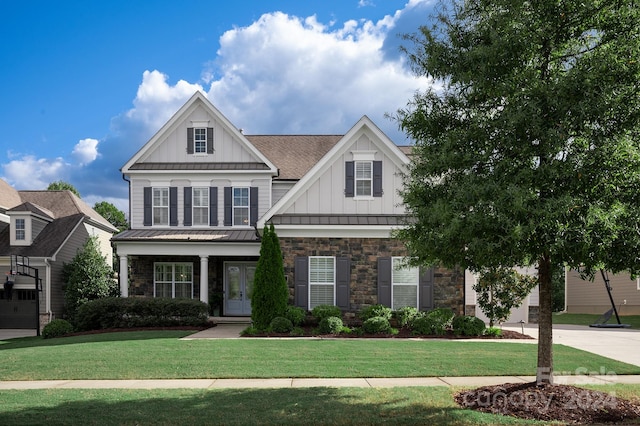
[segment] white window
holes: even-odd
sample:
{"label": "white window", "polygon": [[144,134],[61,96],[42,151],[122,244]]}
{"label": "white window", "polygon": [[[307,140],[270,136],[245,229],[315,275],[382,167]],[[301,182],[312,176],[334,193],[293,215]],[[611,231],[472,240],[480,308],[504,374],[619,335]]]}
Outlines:
{"label": "white window", "polygon": [[153,188],[153,225],[169,225],[169,188]]}
{"label": "white window", "polygon": [[207,149],[207,128],[194,128],[194,153],[205,153],[206,155]]}
{"label": "white window", "polygon": [[181,298],[193,298],[193,277],[192,272],[193,266],[189,263],[154,263],[154,297]]}
{"label": "white window", "polygon": [[209,225],[209,188],[193,188],[193,225]]}
{"label": "white window", "polygon": [[249,187],[233,187],[233,226],[238,226],[249,225]]}
{"label": "white window", "polygon": [[394,257],[392,260],[392,309],[396,310],[406,306],[418,308],[418,294],[419,268],[415,267],[410,267],[405,264],[403,257]]}
{"label": "white window", "polygon": [[310,310],[319,305],[335,305],[335,257],[309,257],[309,308]]}
{"label": "white window", "polygon": [[26,236],[25,219],[18,219],[18,217],[15,221],[15,239],[18,240],[25,240]]}
{"label": "white window", "polygon": [[368,197],[372,196],[372,161],[355,161],[355,197]]}

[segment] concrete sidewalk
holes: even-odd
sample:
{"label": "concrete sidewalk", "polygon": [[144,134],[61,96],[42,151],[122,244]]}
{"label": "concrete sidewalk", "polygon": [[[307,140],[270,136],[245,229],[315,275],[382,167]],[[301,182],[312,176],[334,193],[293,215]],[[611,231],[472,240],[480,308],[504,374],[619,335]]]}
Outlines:
{"label": "concrete sidewalk", "polygon": [[[287,378],[263,379],[201,379],[127,380],[53,380],[31,381],[0,381],[0,390],[55,389],[177,389],[181,388],[198,389],[283,388],[346,387],[380,388],[395,387],[409,387],[458,386],[471,387],[488,386],[509,383],[527,383],[535,381],[535,376],[484,376],[482,377],[428,377],[406,378]],[[573,375],[554,377],[555,383],[576,385],[589,384],[599,385],[622,384],[640,384],[640,376],[577,376]]]}

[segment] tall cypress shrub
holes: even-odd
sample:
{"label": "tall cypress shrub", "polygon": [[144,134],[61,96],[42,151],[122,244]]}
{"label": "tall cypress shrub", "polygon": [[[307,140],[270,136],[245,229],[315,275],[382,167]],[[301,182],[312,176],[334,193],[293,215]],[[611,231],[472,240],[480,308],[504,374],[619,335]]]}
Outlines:
{"label": "tall cypress shrub", "polygon": [[260,252],[260,257],[257,264],[254,279],[251,303],[252,307],[252,319],[255,327],[262,330],[267,329],[272,319],[285,313],[289,295],[284,273],[284,268],[279,240],[275,231],[273,224],[264,227]]}

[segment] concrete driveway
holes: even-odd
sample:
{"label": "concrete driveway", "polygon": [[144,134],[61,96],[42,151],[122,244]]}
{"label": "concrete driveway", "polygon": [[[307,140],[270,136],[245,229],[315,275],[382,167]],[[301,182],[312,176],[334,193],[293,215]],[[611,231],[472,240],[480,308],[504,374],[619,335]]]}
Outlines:
{"label": "concrete driveway", "polygon": [[35,329],[0,329],[0,341],[15,338],[35,336],[37,334]]}

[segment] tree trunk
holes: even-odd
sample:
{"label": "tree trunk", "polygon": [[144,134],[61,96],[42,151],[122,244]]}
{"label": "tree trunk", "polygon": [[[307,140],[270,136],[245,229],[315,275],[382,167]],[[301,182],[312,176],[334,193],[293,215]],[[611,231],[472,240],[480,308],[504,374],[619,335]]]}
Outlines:
{"label": "tree trunk", "polygon": [[547,254],[540,256],[538,268],[539,290],[539,318],[538,353],[536,383],[539,385],[553,383],[553,356],[552,345],[553,341],[552,336],[552,275],[551,260]]}

